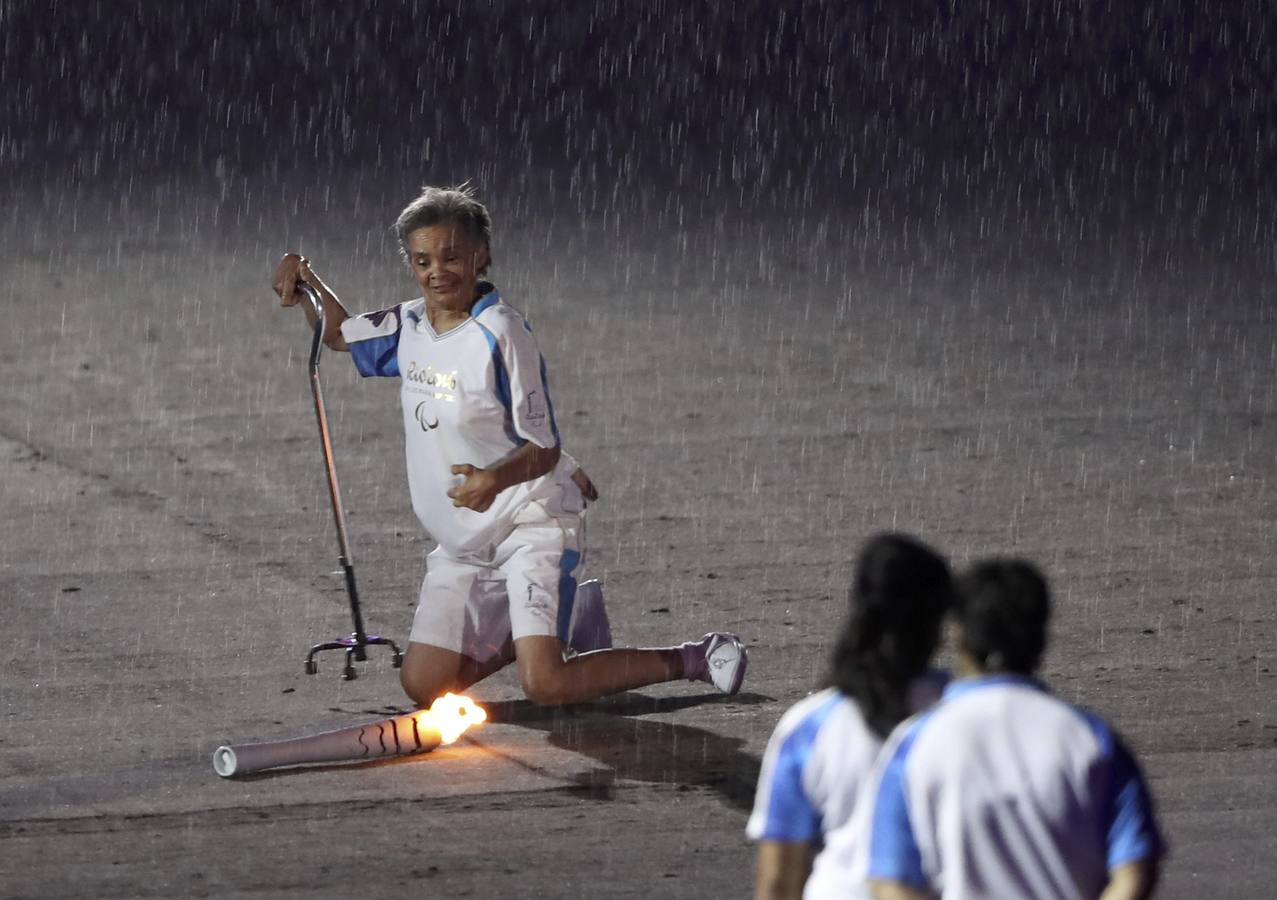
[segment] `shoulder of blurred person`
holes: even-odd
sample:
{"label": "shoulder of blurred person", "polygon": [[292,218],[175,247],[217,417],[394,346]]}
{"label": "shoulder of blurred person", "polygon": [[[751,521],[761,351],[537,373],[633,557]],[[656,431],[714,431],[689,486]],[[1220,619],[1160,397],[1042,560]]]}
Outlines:
{"label": "shoulder of blurred person", "polygon": [[[942,860],[958,858],[981,860],[981,870],[965,873],[984,882],[1012,885],[1021,895],[1036,896],[1064,871],[1081,892],[1102,890],[1114,868],[1135,860],[1160,856],[1162,846],[1143,779],[1129,754],[1104,721],[1052,695],[1042,683],[1021,675],[985,675],[952,682],[939,706],[901,725],[883,749],[871,821],[863,827],[871,874],[887,872],[887,879],[907,882],[924,877],[934,884],[944,877]],[[1011,831],[995,825],[1013,820],[1021,824]]]}

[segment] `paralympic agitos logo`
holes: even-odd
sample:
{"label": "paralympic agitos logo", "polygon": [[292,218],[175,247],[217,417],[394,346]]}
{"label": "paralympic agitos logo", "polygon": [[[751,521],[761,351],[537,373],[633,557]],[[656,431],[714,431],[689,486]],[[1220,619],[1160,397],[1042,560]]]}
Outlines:
{"label": "paralympic agitos logo", "polygon": [[428,401],[424,400],[418,403],[414,411],[414,415],[422,430],[426,432],[433,430],[439,426],[439,421],[437,415],[431,422],[427,409],[426,409]]}

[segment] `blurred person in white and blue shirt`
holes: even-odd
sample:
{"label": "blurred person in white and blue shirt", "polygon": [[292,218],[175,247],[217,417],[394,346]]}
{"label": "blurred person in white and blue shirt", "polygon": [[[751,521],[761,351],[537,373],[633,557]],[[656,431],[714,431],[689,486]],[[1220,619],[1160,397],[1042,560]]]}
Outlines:
{"label": "blurred person in white and blue shirt", "polygon": [[1139,900],[1152,894],[1165,850],[1148,787],[1130,751],[1103,718],[1056,699],[1034,675],[1046,646],[1050,604],[1047,582],[1034,566],[1024,561],[995,559],[974,564],[959,580],[955,608],[959,677],[947,687],[939,705],[899,726],[882,750],[871,793],[844,830],[831,837],[829,849],[813,877],[814,897],[865,896],[865,883],[876,900],[1015,898],[1022,900]]}
{"label": "blurred person in white and blue shirt", "polygon": [[747,834],[758,843],[755,897],[770,900],[800,897],[814,855],[820,850],[825,835],[848,819],[886,736],[903,718],[937,700],[946,678],[926,668],[940,637],[942,620],[951,600],[952,584],[949,566],[938,553],[915,539],[901,534],[881,534],[870,539],[861,551],[854,569],[848,616],[835,648],[827,687],[792,706],[777,725],[766,750]]}

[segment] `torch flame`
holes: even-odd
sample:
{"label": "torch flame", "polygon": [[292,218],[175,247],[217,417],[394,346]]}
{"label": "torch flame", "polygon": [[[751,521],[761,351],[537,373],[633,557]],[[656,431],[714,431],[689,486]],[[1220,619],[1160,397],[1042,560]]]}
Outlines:
{"label": "torch flame", "polygon": [[442,745],[451,744],[470,728],[487,720],[487,712],[468,697],[451,693],[447,693],[433,702],[429,709],[416,713],[419,722],[435,730],[440,734]]}

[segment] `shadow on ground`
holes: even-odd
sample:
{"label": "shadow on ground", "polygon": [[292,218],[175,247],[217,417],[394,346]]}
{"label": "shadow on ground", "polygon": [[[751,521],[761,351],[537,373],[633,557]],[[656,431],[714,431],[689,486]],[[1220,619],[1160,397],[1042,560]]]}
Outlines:
{"label": "shadow on ground", "polygon": [[[568,787],[571,791],[596,800],[612,800],[617,781],[635,781],[672,785],[680,790],[703,789],[716,794],[731,807],[746,812],[752,808],[760,761],[742,750],[742,739],[722,736],[701,728],[642,718],[707,705],[755,705],[773,700],[760,694],[742,694],[729,698],[719,695],[655,698],[632,692],[596,702],[567,708],[542,708],[524,700],[498,702],[486,705],[491,723],[507,724],[545,731],[552,746],[594,759],[600,767],[575,776]],[[555,776],[530,763],[474,738],[473,743],[547,777]]]}

